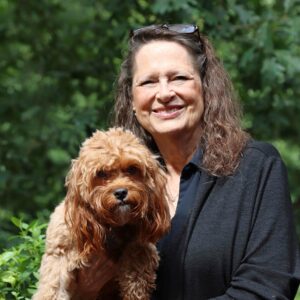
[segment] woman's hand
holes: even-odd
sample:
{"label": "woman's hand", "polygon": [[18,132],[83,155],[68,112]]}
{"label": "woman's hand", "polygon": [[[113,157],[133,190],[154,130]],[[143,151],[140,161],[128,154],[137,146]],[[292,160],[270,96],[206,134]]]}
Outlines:
{"label": "woman's hand", "polygon": [[74,296],[71,298],[75,300],[83,299],[88,300],[92,300],[97,299],[97,296],[102,287],[111,279],[112,279],[116,272],[116,265],[112,260],[108,259],[106,255],[101,253],[90,262],[89,266],[85,267],[82,269],[78,270],[77,279],[77,285],[74,290]]}

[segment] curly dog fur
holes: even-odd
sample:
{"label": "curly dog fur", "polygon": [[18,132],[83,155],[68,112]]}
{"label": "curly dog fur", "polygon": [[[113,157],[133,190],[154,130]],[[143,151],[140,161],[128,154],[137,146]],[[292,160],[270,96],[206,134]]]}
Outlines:
{"label": "curly dog fur", "polygon": [[[92,258],[103,250],[108,257],[117,263],[118,271],[114,280],[117,284],[119,298],[124,300],[149,299],[152,291],[155,286],[156,271],[159,261],[159,257],[154,244],[165,234],[169,227],[170,221],[165,187],[167,182],[164,173],[156,159],[142,143],[131,133],[120,128],[113,128],[105,132],[97,130],[91,138],[87,139],[83,144],[78,158],[72,161],[72,165],[66,179],[67,194],[64,200],[55,210],[51,216],[46,235],[46,249],[42,259],[39,284],[34,300],[58,300],[73,299],[76,282],[76,272],[92,263]],[[98,299],[108,299],[100,291]]]}

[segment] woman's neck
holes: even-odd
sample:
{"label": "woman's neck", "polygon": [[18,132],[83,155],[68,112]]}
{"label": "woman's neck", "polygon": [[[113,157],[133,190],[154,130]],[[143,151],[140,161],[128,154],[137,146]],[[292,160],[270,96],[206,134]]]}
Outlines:
{"label": "woman's neck", "polygon": [[169,206],[171,217],[175,215],[179,194],[179,188],[180,176],[182,171],[184,167],[190,160],[194,154],[199,144],[200,138],[200,130],[192,134],[178,135],[169,135],[161,136],[155,139],[157,145],[161,155],[163,159],[167,169],[167,191],[169,198]]}
{"label": "woman's neck", "polygon": [[200,139],[200,135],[199,130],[191,134],[181,135],[166,135],[159,138],[155,139],[157,145],[160,153],[166,165],[168,173],[172,176],[176,174],[180,175],[183,168],[190,160],[194,154],[199,144]]}

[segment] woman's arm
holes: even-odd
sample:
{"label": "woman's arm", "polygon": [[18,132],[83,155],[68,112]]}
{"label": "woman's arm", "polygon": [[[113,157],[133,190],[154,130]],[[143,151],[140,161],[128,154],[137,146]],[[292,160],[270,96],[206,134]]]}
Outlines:
{"label": "woman's arm", "polygon": [[300,265],[298,241],[296,236],[291,203],[288,187],[286,170],[280,158],[276,157],[269,157],[266,161],[261,174],[261,178],[258,179],[256,204],[252,214],[252,225],[244,255],[239,267],[235,270],[229,287],[224,295],[212,299],[224,300],[231,299],[243,299],[247,300],[262,299],[294,299],[300,279]]}

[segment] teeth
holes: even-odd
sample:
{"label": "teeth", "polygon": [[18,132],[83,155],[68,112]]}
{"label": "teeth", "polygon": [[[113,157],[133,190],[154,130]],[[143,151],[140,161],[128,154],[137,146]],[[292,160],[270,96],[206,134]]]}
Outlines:
{"label": "teeth", "polygon": [[180,107],[174,107],[172,108],[167,108],[155,110],[154,111],[158,113],[171,113],[177,111],[181,109]]}
{"label": "teeth", "polygon": [[168,109],[165,111],[172,112],[177,111],[179,109],[177,108],[171,108],[173,109]]}

